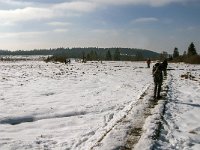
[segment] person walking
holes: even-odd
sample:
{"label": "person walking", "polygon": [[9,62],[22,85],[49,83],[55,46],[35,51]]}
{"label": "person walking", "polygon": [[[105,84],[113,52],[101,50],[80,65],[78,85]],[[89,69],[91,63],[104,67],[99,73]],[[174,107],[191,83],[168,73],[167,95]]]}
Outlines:
{"label": "person walking", "polygon": [[150,68],[150,65],[151,61],[149,57],[146,62],[147,62],[147,68]]}
{"label": "person walking", "polygon": [[167,59],[165,59],[162,64],[164,75],[165,76],[167,76],[167,68],[168,64]]}
{"label": "person walking", "polygon": [[152,74],[153,72],[154,87],[154,98],[158,98],[157,99],[161,98],[160,94],[161,90],[161,88],[163,80],[163,72],[162,74],[163,69],[162,64],[158,62],[153,66]]}

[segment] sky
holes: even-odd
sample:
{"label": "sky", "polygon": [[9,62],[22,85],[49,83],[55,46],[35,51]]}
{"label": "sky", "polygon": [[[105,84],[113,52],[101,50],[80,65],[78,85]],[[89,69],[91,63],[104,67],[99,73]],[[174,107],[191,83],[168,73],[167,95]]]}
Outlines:
{"label": "sky", "polygon": [[15,50],[25,50],[49,48],[66,47],[121,47],[138,48],[152,50],[156,52],[160,52],[165,51],[172,54],[174,49],[176,46],[181,54],[186,51],[190,43],[194,42],[197,52],[200,53],[200,18],[200,0],[0,0],[0,49]]}

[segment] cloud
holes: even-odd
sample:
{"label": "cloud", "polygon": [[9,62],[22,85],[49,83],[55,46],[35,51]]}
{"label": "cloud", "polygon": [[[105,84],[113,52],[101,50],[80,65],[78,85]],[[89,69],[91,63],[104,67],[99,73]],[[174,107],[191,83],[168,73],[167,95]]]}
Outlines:
{"label": "cloud", "polygon": [[51,10],[44,8],[39,8],[27,7],[22,9],[8,10],[0,10],[0,22],[5,22],[9,23],[22,21],[37,20],[45,19],[54,17],[56,15]]}
{"label": "cloud", "polygon": [[[68,16],[68,17],[72,16],[76,16],[81,14],[81,13],[93,11],[96,7],[97,6],[92,3],[86,2],[80,2],[77,1],[73,2],[68,2],[56,4],[47,5],[42,7],[36,7],[32,6],[23,8],[14,9],[4,10],[0,10],[0,23],[8,23],[25,21],[36,20],[48,19],[60,17],[64,16]],[[6,1],[11,3],[14,1]]]}
{"label": "cloud", "polygon": [[138,18],[132,21],[132,23],[145,23],[156,22],[159,20],[157,18],[151,17],[145,17],[147,18],[143,17],[142,18]]}
{"label": "cloud", "polygon": [[51,22],[47,23],[48,25],[53,26],[66,26],[71,25],[71,23],[65,22]]}
{"label": "cloud", "polygon": [[[142,27],[136,32],[123,31],[127,27],[128,29],[134,27],[125,26],[118,28],[119,26],[114,27],[116,22],[111,23],[113,20],[104,20],[105,15],[112,13],[111,11],[116,5],[119,10],[121,5],[128,6],[135,6],[142,5],[150,7],[161,7],[175,3],[180,4],[196,0],[57,0],[59,1],[51,0],[0,0],[0,35],[2,46],[15,48],[13,43],[18,44],[18,47],[25,47],[24,44],[31,43],[26,47],[30,47],[32,41],[37,43],[31,47],[41,46],[46,44],[47,47],[56,46],[54,41],[58,41],[58,47],[61,41],[66,45],[66,38],[69,46],[88,46],[92,45],[108,47],[116,46],[127,47],[139,47],[148,48],[148,46],[154,48],[157,41],[152,40],[161,38],[151,37],[157,34],[153,33],[150,35],[149,30],[146,30]],[[155,18],[153,14],[151,17],[144,16],[141,18],[137,18],[131,22],[136,24],[154,23],[159,21],[170,24],[173,23],[177,23],[169,19],[165,21],[163,17]],[[194,28],[192,23],[190,28],[182,30],[185,31],[189,30],[192,38],[193,34],[199,27]],[[98,8],[98,17],[95,18],[96,13],[95,12]],[[100,13],[103,11],[110,11],[107,13]],[[83,23],[84,18],[88,22]],[[127,14],[131,16],[136,14]],[[91,12],[92,16],[88,16]],[[98,20],[98,24],[94,22]],[[88,15],[85,18],[84,15]],[[95,30],[94,28],[100,28]],[[121,31],[118,29],[124,29]],[[159,31],[159,29],[154,31]],[[32,32],[25,32],[30,31]]]}
{"label": "cloud", "polygon": [[52,1],[35,1],[31,0],[27,2],[20,0],[0,0],[0,4],[5,3],[9,5],[15,6],[18,8],[12,9],[14,8],[5,10],[7,9],[0,10],[0,23],[5,22],[7,23],[25,21],[35,20],[48,19],[60,17],[65,16],[71,17],[69,16],[79,16],[85,13],[93,12],[94,11],[98,8],[100,8],[109,5],[142,5],[159,6],[163,6],[172,3],[181,3],[189,1],[190,0],[81,0],[72,0],[69,2],[60,2],[48,3]]}
{"label": "cloud", "polygon": [[91,2],[84,2],[80,1],[77,1],[73,2],[68,2],[56,4],[51,8],[58,10],[66,10],[70,11],[83,12],[89,12],[93,11],[96,7],[96,4]]}
{"label": "cloud", "polygon": [[61,28],[59,29],[54,29],[53,31],[58,33],[67,32],[69,30],[67,29]]}
{"label": "cloud", "polygon": [[35,32],[1,32],[0,34],[0,38],[4,38],[2,39],[7,38],[17,38],[15,37],[20,38],[27,38],[25,39],[29,38],[40,37],[38,36],[44,35],[48,33],[48,31],[39,31]]}
{"label": "cloud", "polygon": [[151,6],[156,7],[167,5],[173,3],[182,3],[189,2],[192,0],[83,0],[85,1],[92,2],[100,4],[118,5],[147,5]]}
{"label": "cloud", "polygon": [[[95,41],[92,43],[96,43],[95,47],[96,46],[103,47],[135,47],[142,48],[141,45],[143,45],[143,49],[147,45],[149,40],[148,39],[146,36],[141,33],[143,32],[136,29],[128,29],[122,28],[124,29],[95,29],[88,32],[89,36],[92,36],[88,39]],[[88,43],[88,41],[85,41],[85,43]]]}
{"label": "cloud", "polygon": [[1,24],[0,22],[0,27],[8,27],[15,26],[15,23],[7,22],[2,22]]}
{"label": "cloud", "polygon": [[22,7],[29,6],[34,4],[34,1],[30,2],[25,1],[11,0],[0,0],[0,4],[3,4],[9,6]]}

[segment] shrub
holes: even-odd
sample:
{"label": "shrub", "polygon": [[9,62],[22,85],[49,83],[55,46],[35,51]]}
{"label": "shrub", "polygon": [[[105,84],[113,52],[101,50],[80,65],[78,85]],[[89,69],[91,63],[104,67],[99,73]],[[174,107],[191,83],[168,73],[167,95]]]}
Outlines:
{"label": "shrub", "polygon": [[200,64],[200,55],[195,55],[188,57],[184,59],[185,64],[186,63],[193,64]]}
{"label": "shrub", "polygon": [[50,62],[50,61],[54,62],[58,62],[65,63],[67,58],[67,56],[55,55],[54,56],[50,56],[49,58],[49,55],[45,61],[46,62]]}

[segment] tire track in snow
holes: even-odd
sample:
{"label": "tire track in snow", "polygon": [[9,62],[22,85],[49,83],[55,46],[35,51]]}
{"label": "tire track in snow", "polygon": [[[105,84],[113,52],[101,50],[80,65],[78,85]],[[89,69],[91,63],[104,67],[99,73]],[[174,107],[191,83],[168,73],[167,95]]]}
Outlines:
{"label": "tire track in snow", "polygon": [[[105,129],[104,133],[100,134],[101,135],[97,141],[88,149],[92,149],[91,150],[98,148],[96,149],[102,149],[98,147],[98,145],[102,145],[101,144],[108,134],[109,134],[114,130],[116,129],[114,128],[118,128],[116,127],[122,124],[127,123],[126,117],[127,119],[129,115],[134,109],[138,112],[140,112],[140,108],[136,110],[135,108],[139,105],[141,104],[141,99],[149,92],[147,92],[151,86],[151,84],[148,84],[146,87],[138,97],[139,97],[137,101],[136,102],[132,102],[128,107],[125,111],[125,114],[124,114],[119,118],[118,119],[115,123],[110,125],[108,124],[105,128]],[[106,148],[101,148],[104,149]]]}
{"label": "tire track in snow", "polygon": [[134,109],[131,113],[133,114],[130,114],[131,123],[131,127],[128,132],[126,139],[126,141],[125,145],[122,146],[117,149],[124,150],[129,150],[134,149],[136,144],[137,144],[141,137],[144,131],[143,132],[143,127],[145,123],[147,118],[152,115],[151,112],[152,108],[153,110],[156,105],[157,105],[158,101],[153,98],[153,86],[151,86],[141,97],[139,100],[141,102],[135,107],[139,107],[137,108],[140,109],[136,117],[131,117],[136,115],[135,114]]}
{"label": "tire track in snow", "polygon": [[[147,118],[152,115],[152,111],[161,101],[161,104],[159,104],[159,107],[164,105],[163,100],[155,100],[153,97],[153,83],[146,88],[140,96],[136,103],[132,104],[126,115],[125,115],[115,123],[112,127],[108,129],[90,149],[93,150],[105,150],[109,149],[124,150],[129,150],[134,149],[136,145],[139,141],[141,137],[145,132],[143,128]],[[161,123],[159,119],[159,122],[156,122],[156,127],[151,136],[152,140],[155,140],[159,134],[160,127]],[[163,97],[167,96],[166,95],[167,90],[163,90],[162,93]],[[114,138],[118,136],[118,139]],[[167,88],[163,86],[164,89]],[[112,142],[115,143],[115,144],[112,144]],[[116,144],[117,142],[118,144],[117,146]]]}

